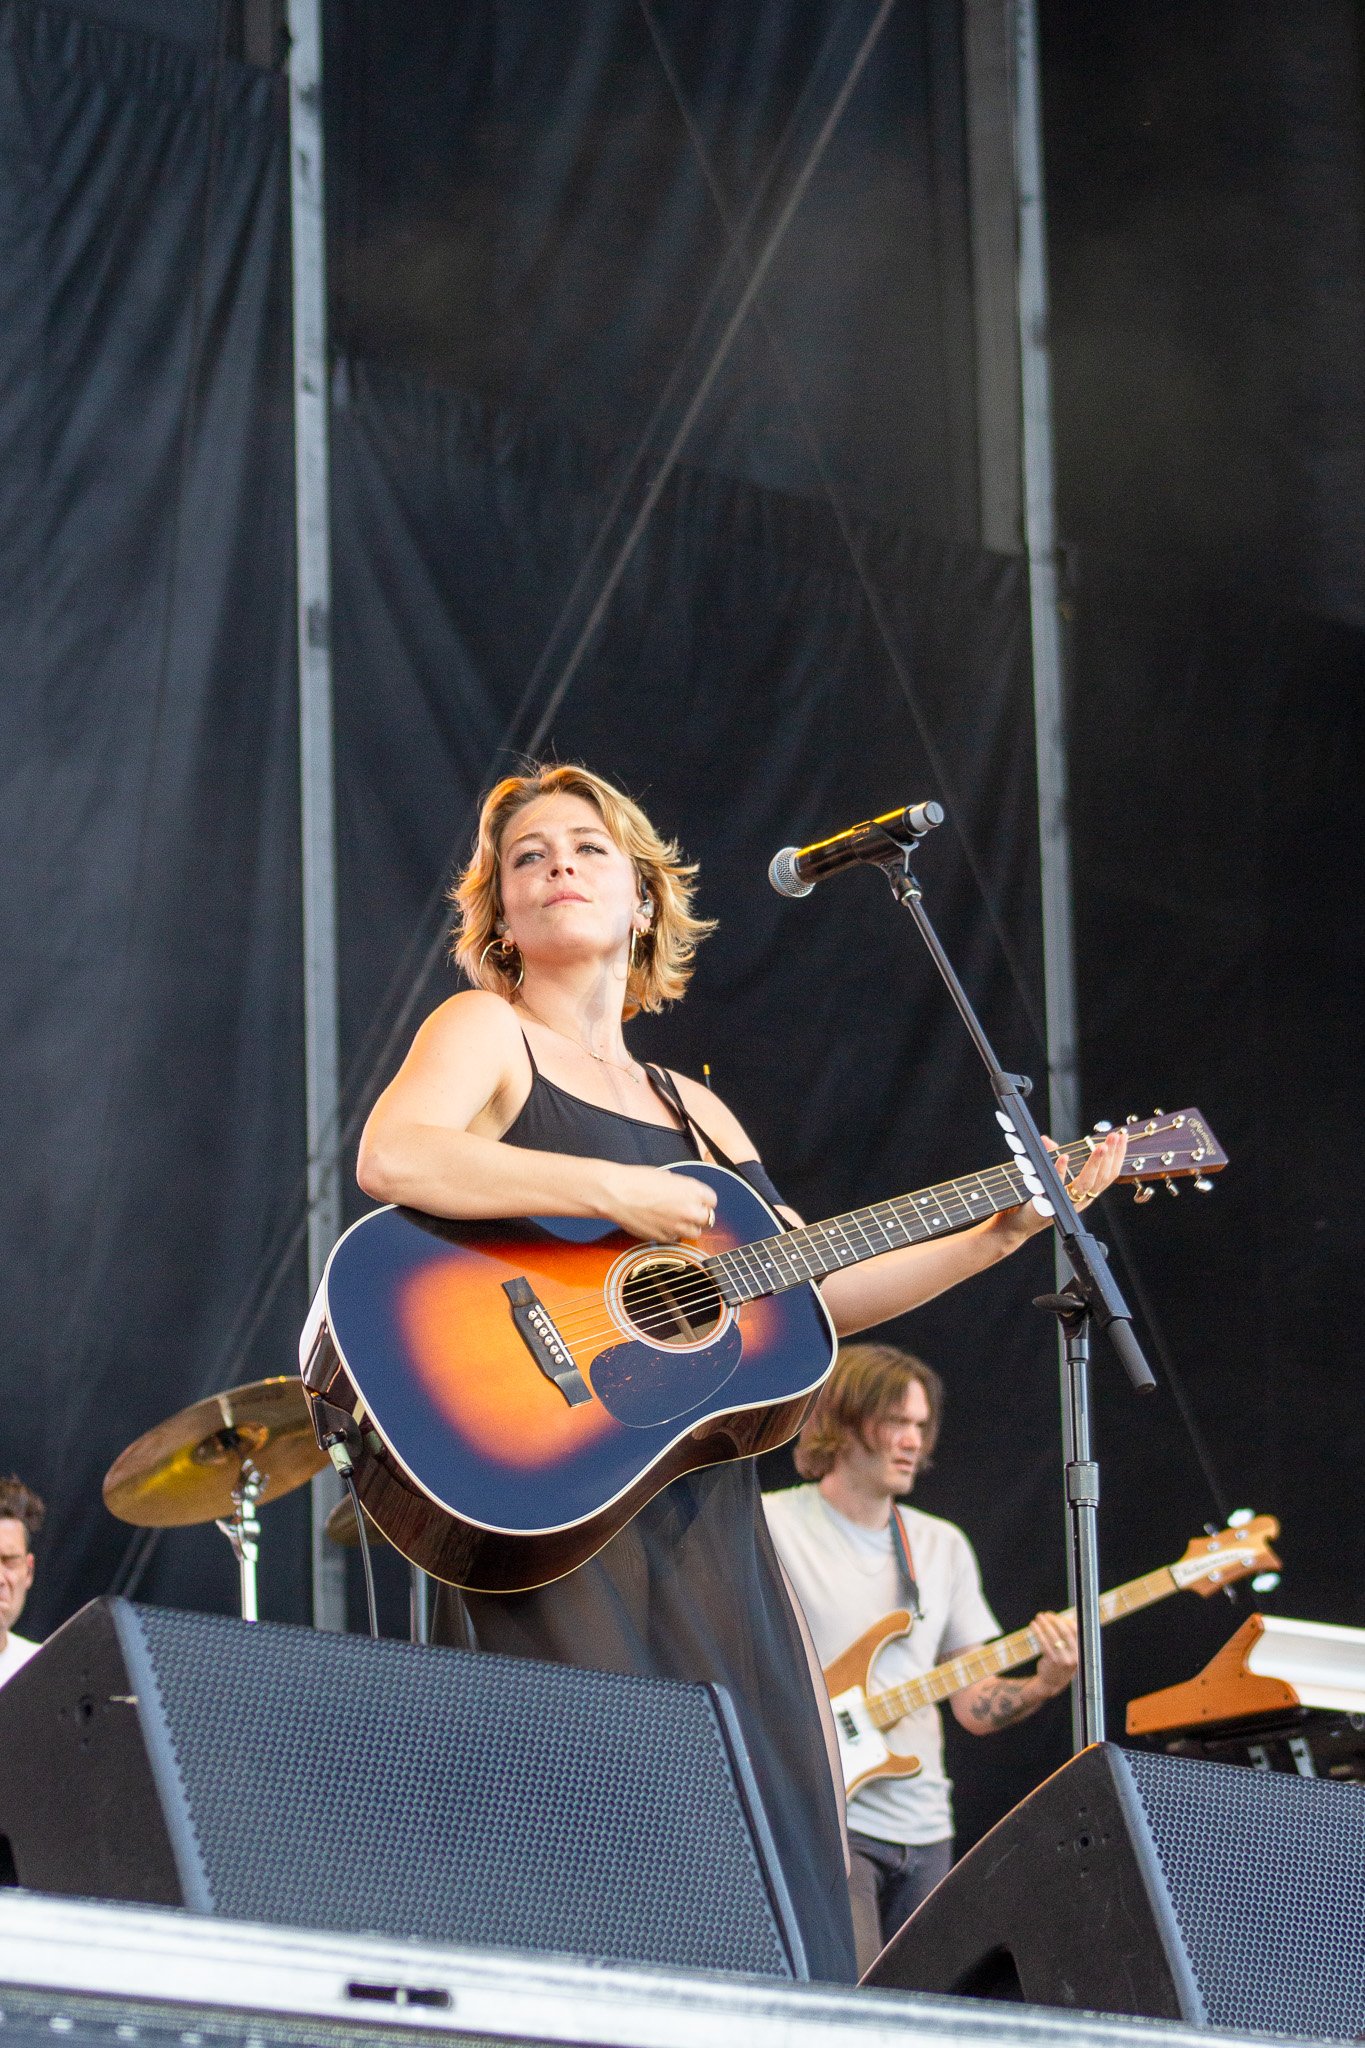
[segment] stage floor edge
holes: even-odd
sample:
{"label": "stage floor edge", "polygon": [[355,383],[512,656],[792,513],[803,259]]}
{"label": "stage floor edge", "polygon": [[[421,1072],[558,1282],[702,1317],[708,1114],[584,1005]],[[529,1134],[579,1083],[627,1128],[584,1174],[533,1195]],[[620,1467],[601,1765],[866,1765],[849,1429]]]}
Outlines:
{"label": "stage floor edge", "polygon": [[535,1952],[453,1948],[203,1918],[179,1911],[75,1901],[7,1888],[0,1897],[0,2035],[19,2048],[23,2036],[71,2038],[71,2048],[97,2043],[186,2044],[186,2048],[280,2048],[312,2039],[363,2048],[379,2034],[422,2043],[441,2036],[487,2043],[590,2044],[590,2048],[693,2048],[731,2041],[754,2048],[1005,2048],[1142,2048],[1283,2038],[947,1997],[797,1984],[717,1973],[599,1965]]}

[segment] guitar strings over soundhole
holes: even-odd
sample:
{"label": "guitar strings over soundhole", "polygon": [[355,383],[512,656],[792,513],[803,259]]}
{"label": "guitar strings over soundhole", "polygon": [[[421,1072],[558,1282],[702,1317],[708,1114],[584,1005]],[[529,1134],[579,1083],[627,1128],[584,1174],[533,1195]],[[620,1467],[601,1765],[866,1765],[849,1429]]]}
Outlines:
{"label": "guitar strings over soundhole", "polygon": [[691,1346],[704,1341],[718,1328],[724,1314],[724,1304],[717,1286],[704,1269],[678,1254],[653,1254],[635,1264],[620,1285],[620,1304],[638,1335],[653,1344],[664,1346]]}

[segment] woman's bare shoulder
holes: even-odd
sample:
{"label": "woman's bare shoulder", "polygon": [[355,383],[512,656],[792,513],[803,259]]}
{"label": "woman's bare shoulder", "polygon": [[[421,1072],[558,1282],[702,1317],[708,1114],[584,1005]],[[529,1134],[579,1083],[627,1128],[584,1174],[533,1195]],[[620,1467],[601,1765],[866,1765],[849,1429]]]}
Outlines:
{"label": "woman's bare shoulder", "polygon": [[514,1041],[520,1037],[520,1028],[513,1006],[502,996],[480,989],[469,989],[458,992],[447,998],[428,1015],[419,1030],[418,1038],[425,1034],[436,1039],[475,1036],[490,1040]]}
{"label": "woman's bare shoulder", "polygon": [[416,1033],[398,1078],[410,1081],[438,1080],[443,1086],[458,1075],[480,1074],[487,1089],[512,1070],[524,1046],[514,1010],[502,997],[482,990],[468,990],[449,997],[427,1016]]}

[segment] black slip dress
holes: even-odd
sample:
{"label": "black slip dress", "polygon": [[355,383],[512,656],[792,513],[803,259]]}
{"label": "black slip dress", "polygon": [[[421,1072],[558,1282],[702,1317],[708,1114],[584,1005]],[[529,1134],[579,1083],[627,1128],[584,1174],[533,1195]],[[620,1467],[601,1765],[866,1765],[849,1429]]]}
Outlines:
{"label": "black slip dress", "polygon": [[[812,1978],[851,1984],[856,1974],[840,1826],[826,1748],[806,1657],[762,1512],[754,1464],[746,1459],[676,1478],[591,1560],[550,1585],[517,1595],[465,1594],[464,1601],[479,1649],[588,1668],[724,1684],[735,1704],[804,1941]],[[502,1141],[534,1149],[655,1166],[698,1157],[691,1135],[591,1105],[545,1080],[532,1060],[532,1092]],[[458,1601],[437,1596],[434,1640],[465,1641]],[[739,1167],[771,1201],[776,1194],[757,1160]]]}

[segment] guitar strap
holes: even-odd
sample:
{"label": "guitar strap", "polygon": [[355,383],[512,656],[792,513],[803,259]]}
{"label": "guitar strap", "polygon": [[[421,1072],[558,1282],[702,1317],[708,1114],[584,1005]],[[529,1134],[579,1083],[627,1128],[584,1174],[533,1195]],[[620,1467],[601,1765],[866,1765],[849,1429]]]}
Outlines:
{"label": "guitar strap", "polygon": [[[692,1142],[699,1159],[704,1159],[707,1149],[717,1164],[733,1173],[748,1185],[747,1177],[714,1138],[704,1130],[688,1110],[675,1083],[667,1070],[645,1063],[645,1071],[656,1093],[681,1121]],[[793,1228],[774,1207],[775,1218],[782,1231]]]}
{"label": "guitar strap", "polygon": [[892,1538],[898,1566],[907,1596],[907,1604],[915,1621],[922,1621],[924,1617],[907,1533],[899,1506],[893,1501],[891,1519]]}
{"label": "guitar strap", "polygon": [[708,1149],[717,1164],[744,1178],[722,1147],[699,1125],[689,1112],[671,1075],[664,1069],[645,1063],[645,1071],[656,1093],[679,1119],[692,1142],[699,1159],[703,1159]]}

